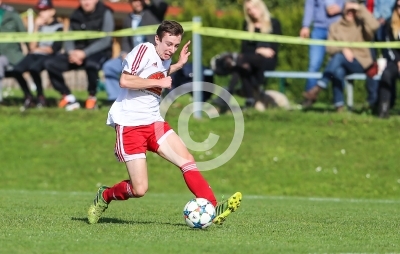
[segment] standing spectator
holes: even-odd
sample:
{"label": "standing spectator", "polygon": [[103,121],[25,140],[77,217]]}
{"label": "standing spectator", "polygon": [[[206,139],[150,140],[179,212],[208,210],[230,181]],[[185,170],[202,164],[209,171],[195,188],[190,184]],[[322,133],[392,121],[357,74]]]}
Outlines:
{"label": "standing spectator", "polygon": [[[344,0],[306,0],[304,10],[304,14],[302,24],[302,28],[300,32],[300,37],[313,39],[326,40],[327,38],[330,25],[340,19],[344,3]],[[309,55],[308,72],[318,72],[322,65],[325,55],[325,46],[311,45],[309,47]],[[315,86],[317,79],[308,79],[306,82],[305,90],[308,91]],[[310,35],[310,26],[313,26],[313,28]]]}
{"label": "standing spectator", "polygon": [[[395,94],[396,78],[400,77],[400,48],[395,48],[393,49],[389,49],[388,53],[389,57],[388,61],[387,66],[383,72],[379,86],[379,104],[378,109],[379,117],[384,118],[389,117],[389,110],[394,104],[395,98]],[[391,20],[386,23],[386,35],[387,41],[398,41],[400,44],[400,0],[398,0],[393,11]]]}
{"label": "standing spectator", "polygon": [[[50,59],[45,62],[45,67],[48,72],[51,82],[56,90],[60,92],[63,97],[59,103],[59,107],[64,108],[69,111],[79,108],[80,106],[75,97],[65,83],[63,72],[81,68],[85,69],[88,79],[88,92],[89,96],[85,105],[86,109],[92,109],[96,108],[96,102],[97,84],[99,77],[98,73],[105,61],[111,57],[112,53],[112,37],[105,37],[100,39],[88,39],[73,41],[69,41],[65,42],[65,54],[58,55]],[[81,6],[73,12],[70,18],[70,31],[97,31],[110,32],[114,31],[114,20],[112,10],[98,0],[79,0]]]}
{"label": "standing spectator", "polygon": [[[120,91],[119,81],[122,68],[122,61],[133,48],[141,43],[148,42],[154,43],[154,36],[150,35],[145,36],[139,35],[122,37],[122,48],[121,55],[117,58],[109,60],[104,64],[103,69],[105,80],[105,87],[108,97],[108,101],[112,102],[117,98]],[[164,1],[158,0],[129,0],[132,6],[133,12],[128,15],[124,21],[123,28],[130,28],[135,29],[140,26],[160,24],[163,20],[168,6]]]}
{"label": "standing spectator", "polygon": [[[331,80],[333,84],[334,96],[334,104],[338,112],[343,110],[344,102],[344,97],[343,93],[345,76],[354,73],[367,73],[373,65],[373,60],[370,49],[364,48],[346,48],[327,46],[327,52],[332,56],[323,74],[323,78],[317,81],[317,85],[307,92],[304,95],[309,105],[317,99],[317,95],[322,89],[326,89]],[[354,42],[364,42],[373,40],[374,33],[379,27],[379,23],[368,11],[365,6],[357,3],[357,0],[350,0],[345,4],[344,13],[342,19],[331,25],[328,36],[328,40]]]}
{"label": "standing spectator", "polygon": [[[44,41],[38,42],[30,42],[30,53],[21,60],[15,67],[13,71],[13,75],[18,82],[24,94],[25,98],[24,107],[27,108],[34,106],[33,96],[23,75],[24,72],[29,71],[32,78],[37,88],[37,106],[42,107],[46,105],[42,84],[41,73],[44,69],[44,62],[62,49],[62,42]],[[40,32],[43,33],[52,33],[56,31],[63,31],[63,25],[59,22],[57,20],[55,15],[56,13],[51,0],[39,0],[39,1],[35,8],[39,11],[38,15],[35,21],[34,33]]]}
{"label": "standing spectator", "polygon": [[[237,56],[236,69],[242,81],[243,90],[246,100],[245,107],[253,107],[258,100],[260,100],[260,86],[264,81],[264,71],[269,70],[273,70],[277,67],[278,53],[278,43],[254,41],[242,40],[241,53]],[[244,10],[245,22],[243,28],[246,31],[260,33],[282,35],[280,23],[277,19],[272,18],[265,3],[261,0],[246,0],[244,3]]]}
{"label": "standing spectator", "polygon": [[385,29],[385,25],[389,20],[391,17],[394,4],[395,6],[396,0],[364,0],[367,8],[379,22],[381,24],[379,29],[377,30],[376,35],[376,40],[379,41],[385,41],[385,37],[386,33]]}
{"label": "standing spectator", "polygon": [[[23,54],[20,42],[15,42],[11,43],[0,43],[0,101],[2,101],[1,89],[2,85],[2,78],[11,76],[11,71],[15,65],[23,58]],[[12,7],[2,4],[2,0],[0,0],[0,32],[27,32],[20,17],[14,10]]]}

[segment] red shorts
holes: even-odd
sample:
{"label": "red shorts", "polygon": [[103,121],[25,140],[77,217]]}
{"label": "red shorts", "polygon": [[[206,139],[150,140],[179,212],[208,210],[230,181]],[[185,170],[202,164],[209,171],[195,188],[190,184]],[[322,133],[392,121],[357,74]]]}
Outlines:
{"label": "red shorts", "polygon": [[125,126],[117,125],[115,126],[116,134],[115,155],[120,162],[125,162],[141,158],[146,158],[146,151],[158,152],[157,151],[161,143],[165,140],[167,136],[173,132],[173,131],[167,122],[157,122],[149,125],[135,126]]}

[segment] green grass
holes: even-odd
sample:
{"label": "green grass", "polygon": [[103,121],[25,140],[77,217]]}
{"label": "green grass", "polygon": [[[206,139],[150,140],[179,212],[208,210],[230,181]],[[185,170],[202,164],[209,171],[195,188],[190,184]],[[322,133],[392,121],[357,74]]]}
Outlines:
{"label": "green grass", "polygon": [[89,225],[86,220],[86,209],[95,193],[78,192],[16,191],[0,191],[2,208],[0,239],[1,253],[119,253],[123,252],[138,253],[279,253],[342,252],[398,252],[400,248],[398,237],[400,230],[398,209],[400,201],[378,200],[338,200],[332,199],[320,200],[282,197],[249,196],[243,200],[242,206],[235,214],[231,215],[223,226],[212,226],[205,230],[192,230],[185,225],[182,215],[182,205],[189,199],[191,195],[151,194],[143,199],[112,203],[97,225]]}
{"label": "green grass", "polygon": [[[328,111],[312,112],[270,110],[265,113],[245,111],[245,135],[238,152],[228,163],[214,170],[203,172],[218,197],[240,191],[244,194],[243,206],[221,227],[214,226],[204,231],[194,231],[185,226],[181,213],[183,206],[191,197],[177,168],[151,153],[148,154],[149,179],[149,194],[142,199],[113,203],[99,225],[87,225],[86,210],[100,184],[111,185],[128,177],[124,165],[116,162],[113,152],[115,138],[113,129],[105,125],[108,107],[89,112],[84,110],[68,112],[53,108],[20,112],[17,106],[4,107],[0,108],[1,121],[0,128],[0,226],[0,253],[118,253],[122,252],[161,253],[216,252],[220,253],[335,252],[400,252],[399,236],[400,204],[399,136],[400,118],[396,116],[386,121],[365,115],[347,113],[337,114]],[[220,136],[218,145],[206,151],[193,153],[197,161],[213,158],[224,152],[230,141],[234,128],[231,114],[212,119],[190,120],[190,137],[199,142],[204,141],[211,132]],[[183,106],[178,106],[170,111],[167,119],[177,131],[179,113]],[[181,98],[183,105],[189,100]]]}
{"label": "green grass", "polygon": [[[228,193],[238,190],[251,194],[361,198],[400,198],[400,174],[398,166],[400,160],[398,156],[400,119],[397,117],[384,121],[372,117],[353,114],[331,114],[271,111],[265,114],[250,112],[246,113],[245,136],[238,152],[229,162],[217,169],[203,172],[217,193]],[[23,189],[32,190],[93,191],[99,183],[110,184],[126,178],[126,172],[123,164],[117,163],[113,153],[115,138],[114,130],[105,125],[107,109],[91,112],[84,111],[66,112],[56,109],[48,109],[44,111],[34,110],[22,114],[15,108],[2,107],[0,111],[3,121],[0,127],[0,138],[2,145],[0,156],[2,177],[1,186],[6,189],[17,188],[23,183]],[[208,152],[194,152],[195,158],[199,161],[215,157],[224,152],[230,141],[234,128],[231,116],[227,115],[210,120],[190,121],[190,129],[193,139],[200,141],[206,140],[210,132],[220,136],[220,142]],[[159,193],[176,193],[186,190],[178,168],[149,152],[150,192]],[[169,119],[172,126],[177,128],[177,117],[173,111]],[[322,170],[317,172],[318,166]]]}

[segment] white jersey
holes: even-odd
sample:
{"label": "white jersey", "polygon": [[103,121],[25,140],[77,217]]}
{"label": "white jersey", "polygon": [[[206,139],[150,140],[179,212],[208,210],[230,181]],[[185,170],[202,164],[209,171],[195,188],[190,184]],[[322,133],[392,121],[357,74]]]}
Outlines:
{"label": "white jersey", "polygon": [[[113,126],[116,124],[124,126],[131,126],[148,125],[158,121],[164,121],[160,114],[161,88],[135,89],[125,89],[127,88],[121,90],[120,94],[110,109],[108,115],[107,124]],[[166,77],[172,60],[162,60],[157,53],[154,44],[146,42],[138,45],[128,54],[123,62],[123,68],[122,72],[127,72],[133,75],[148,79],[160,79]]]}

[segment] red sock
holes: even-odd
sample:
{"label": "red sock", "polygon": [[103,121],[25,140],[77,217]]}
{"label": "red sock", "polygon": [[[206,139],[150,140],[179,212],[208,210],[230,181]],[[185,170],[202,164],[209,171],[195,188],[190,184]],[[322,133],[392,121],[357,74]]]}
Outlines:
{"label": "red sock", "polygon": [[215,197],[211,188],[207,182],[200,173],[196,166],[195,162],[189,162],[180,167],[181,170],[183,174],[184,179],[190,191],[194,194],[196,198],[204,198],[208,200],[215,206],[216,206],[217,202]]}
{"label": "red sock", "polygon": [[134,197],[130,180],[125,180],[121,182],[108,189],[106,189],[103,193],[103,199],[108,203],[109,203],[113,200],[126,200]]}

